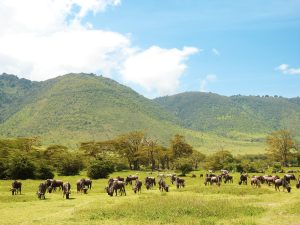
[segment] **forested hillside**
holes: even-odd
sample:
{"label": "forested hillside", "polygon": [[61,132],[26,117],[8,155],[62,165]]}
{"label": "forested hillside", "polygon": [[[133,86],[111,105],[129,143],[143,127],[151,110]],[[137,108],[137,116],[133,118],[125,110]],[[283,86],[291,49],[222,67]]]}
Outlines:
{"label": "forested hillside", "polygon": [[232,138],[239,136],[263,136],[270,131],[284,128],[292,131],[295,135],[299,136],[300,126],[300,102],[299,98],[291,98],[291,99],[280,97],[262,96],[242,96],[240,95],[228,97],[211,93],[193,92],[189,92],[155,99],[155,101],[165,107],[171,113],[180,118],[186,128],[201,131],[212,132],[224,136]]}

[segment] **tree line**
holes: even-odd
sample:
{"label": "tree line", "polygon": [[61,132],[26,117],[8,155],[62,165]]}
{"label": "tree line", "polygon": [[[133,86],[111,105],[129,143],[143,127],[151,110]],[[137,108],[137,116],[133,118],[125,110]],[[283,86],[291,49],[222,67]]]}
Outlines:
{"label": "tree line", "polygon": [[180,170],[183,175],[193,170],[204,169],[218,170],[225,169],[232,171],[259,172],[264,172],[267,168],[272,167],[277,170],[284,166],[292,165],[296,166],[300,166],[300,155],[295,141],[288,130],[280,130],[270,133],[266,138],[267,149],[265,154],[251,155],[232,155],[229,150],[221,149],[213,154],[207,155],[193,149],[193,147],[185,140],[184,136],[177,134],[172,137],[168,146],[161,145],[158,140],[152,138],[147,136],[142,131],[136,131],[118,136],[110,140],[102,141],[91,141],[79,143],[77,150],[71,150],[62,145],[51,145],[47,147],[42,146],[40,138],[36,137],[9,139],[0,139],[0,179],[42,179],[53,178],[55,173],[62,175],[77,175],[81,170],[86,169],[88,175],[92,178],[104,178],[114,171],[129,170]]}

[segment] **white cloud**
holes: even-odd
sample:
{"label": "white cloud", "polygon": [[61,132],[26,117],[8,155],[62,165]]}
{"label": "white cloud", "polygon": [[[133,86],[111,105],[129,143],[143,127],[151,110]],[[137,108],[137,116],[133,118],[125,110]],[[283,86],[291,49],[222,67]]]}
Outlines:
{"label": "white cloud", "polygon": [[300,68],[290,68],[288,64],[283,64],[279,65],[276,69],[280,71],[284,74],[296,75],[300,75]]}
{"label": "white cloud", "polygon": [[186,61],[190,55],[196,53],[199,49],[192,47],[185,47],[181,49],[164,49],[157,46],[153,46],[147,49],[139,49],[132,45],[130,36],[110,31],[106,31],[94,28],[93,24],[88,21],[83,24],[83,20],[90,13],[98,13],[103,11],[108,7],[115,7],[121,4],[121,0],[5,0],[0,0],[0,73],[4,72],[39,81],[44,80],[72,72],[100,73],[106,76],[119,75],[125,82],[138,85],[148,92],[154,92],[153,96],[160,94],[174,94],[179,85],[179,79],[187,68]]}
{"label": "white cloud", "polygon": [[198,49],[193,47],[185,47],[181,50],[175,48],[173,49],[164,49],[157,46],[153,46],[143,51],[136,51],[125,61],[123,69],[121,70],[121,74],[124,80],[129,83],[131,82],[139,85],[145,89],[149,93],[151,92],[159,95],[174,94],[179,86],[179,80],[182,75],[188,66],[185,63],[185,62],[189,56],[198,52]]}
{"label": "white cloud", "polygon": [[206,75],[205,79],[200,80],[200,91],[202,92],[206,92],[207,90],[207,85],[210,83],[212,83],[216,81],[217,80],[217,76],[214,74],[209,74],[207,75]]}
{"label": "white cloud", "polygon": [[212,50],[211,50],[214,55],[219,56],[221,55],[219,51],[220,50],[215,49],[217,48],[212,48]]}

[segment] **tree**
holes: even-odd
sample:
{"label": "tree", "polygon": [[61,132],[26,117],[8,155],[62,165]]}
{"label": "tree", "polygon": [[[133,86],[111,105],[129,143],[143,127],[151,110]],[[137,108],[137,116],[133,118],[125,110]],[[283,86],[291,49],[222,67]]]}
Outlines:
{"label": "tree", "polygon": [[110,173],[114,172],[114,166],[112,162],[106,160],[100,159],[97,160],[93,160],[88,167],[87,172],[88,177],[93,178],[91,179],[107,178]]}
{"label": "tree", "polygon": [[13,179],[34,179],[35,177],[35,175],[36,167],[34,163],[29,157],[19,154],[17,154],[10,160],[9,165],[7,171],[8,176]]}
{"label": "tree", "polygon": [[271,133],[271,134],[267,136],[266,141],[268,146],[267,150],[269,154],[275,161],[280,162],[282,166],[287,166],[288,157],[289,157],[293,154],[292,150],[296,150],[296,146],[295,142],[292,137],[290,132],[286,130],[279,130]]}
{"label": "tree", "polygon": [[205,161],[204,160],[206,157],[206,155],[198,151],[193,151],[192,155],[189,157],[191,157],[191,161],[192,163],[194,168],[197,169],[198,169],[198,166],[201,161]]}
{"label": "tree", "polygon": [[63,160],[62,159],[58,167],[58,171],[59,175],[61,175],[70,176],[79,174],[80,170],[84,169],[83,168],[83,163],[81,158],[74,154],[70,153],[66,155],[65,156]]}
{"label": "tree", "polygon": [[225,150],[221,150],[208,157],[206,164],[206,168],[215,170],[226,169],[230,170],[233,169],[235,160],[233,156],[230,152]]}
{"label": "tree", "polygon": [[139,131],[135,131],[124,135],[119,136],[118,138],[113,141],[113,145],[114,145],[116,150],[118,151],[121,156],[127,158],[130,169],[137,170],[140,168],[140,163],[141,153],[143,149],[144,145],[144,133]]}
{"label": "tree", "polygon": [[171,138],[171,148],[173,155],[174,158],[186,157],[191,155],[193,151],[192,146],[187,143],[182,135],[176,134],[172,140]]}

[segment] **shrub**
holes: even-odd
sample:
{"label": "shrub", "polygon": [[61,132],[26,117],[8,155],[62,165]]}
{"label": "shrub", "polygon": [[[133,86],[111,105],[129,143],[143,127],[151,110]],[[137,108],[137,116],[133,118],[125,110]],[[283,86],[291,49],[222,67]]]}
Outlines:
{"label": "shrub", "polygon": [[179,169],[181,170],[182,175],[186,175],[188,173],[192,171],[192,169],[193,169],[191,164],[186,164],[188,163],[181,165]]}
{"label": "shrub", "polygon": [[58,166],[58,171],[59,175],[70,176],[79,174],[79,173],[83,168],[83,164],[82,160],[75,155],[68,154],[63,158]]}
{"label": "shrub", "polygon": [[88,167],[87,172],[88,177],[93,178],[91,179],[107,178],[110,173],[114,172],[114,166],[112,162],[105,160],[93,160]]}
{"label": "shrub", "polygon": [[12,179],[34,179],[35,177],[36,167],[33,161],[27,157],[22,155],[18,155],[11,158],[8,169],[7,170],[7,175]]}
{"label": "shrub", "polygon": [[6,174],[7,166],[4,161],[0,160],[0,179],[2,179],[6,178]]}
{"label": "shrub", "polygon": [[53,168],[45,164],[41,164],[37,169],[36,174],[36,178],[38,179],[47,180],[45,179],[50,179],[54,178]]}

